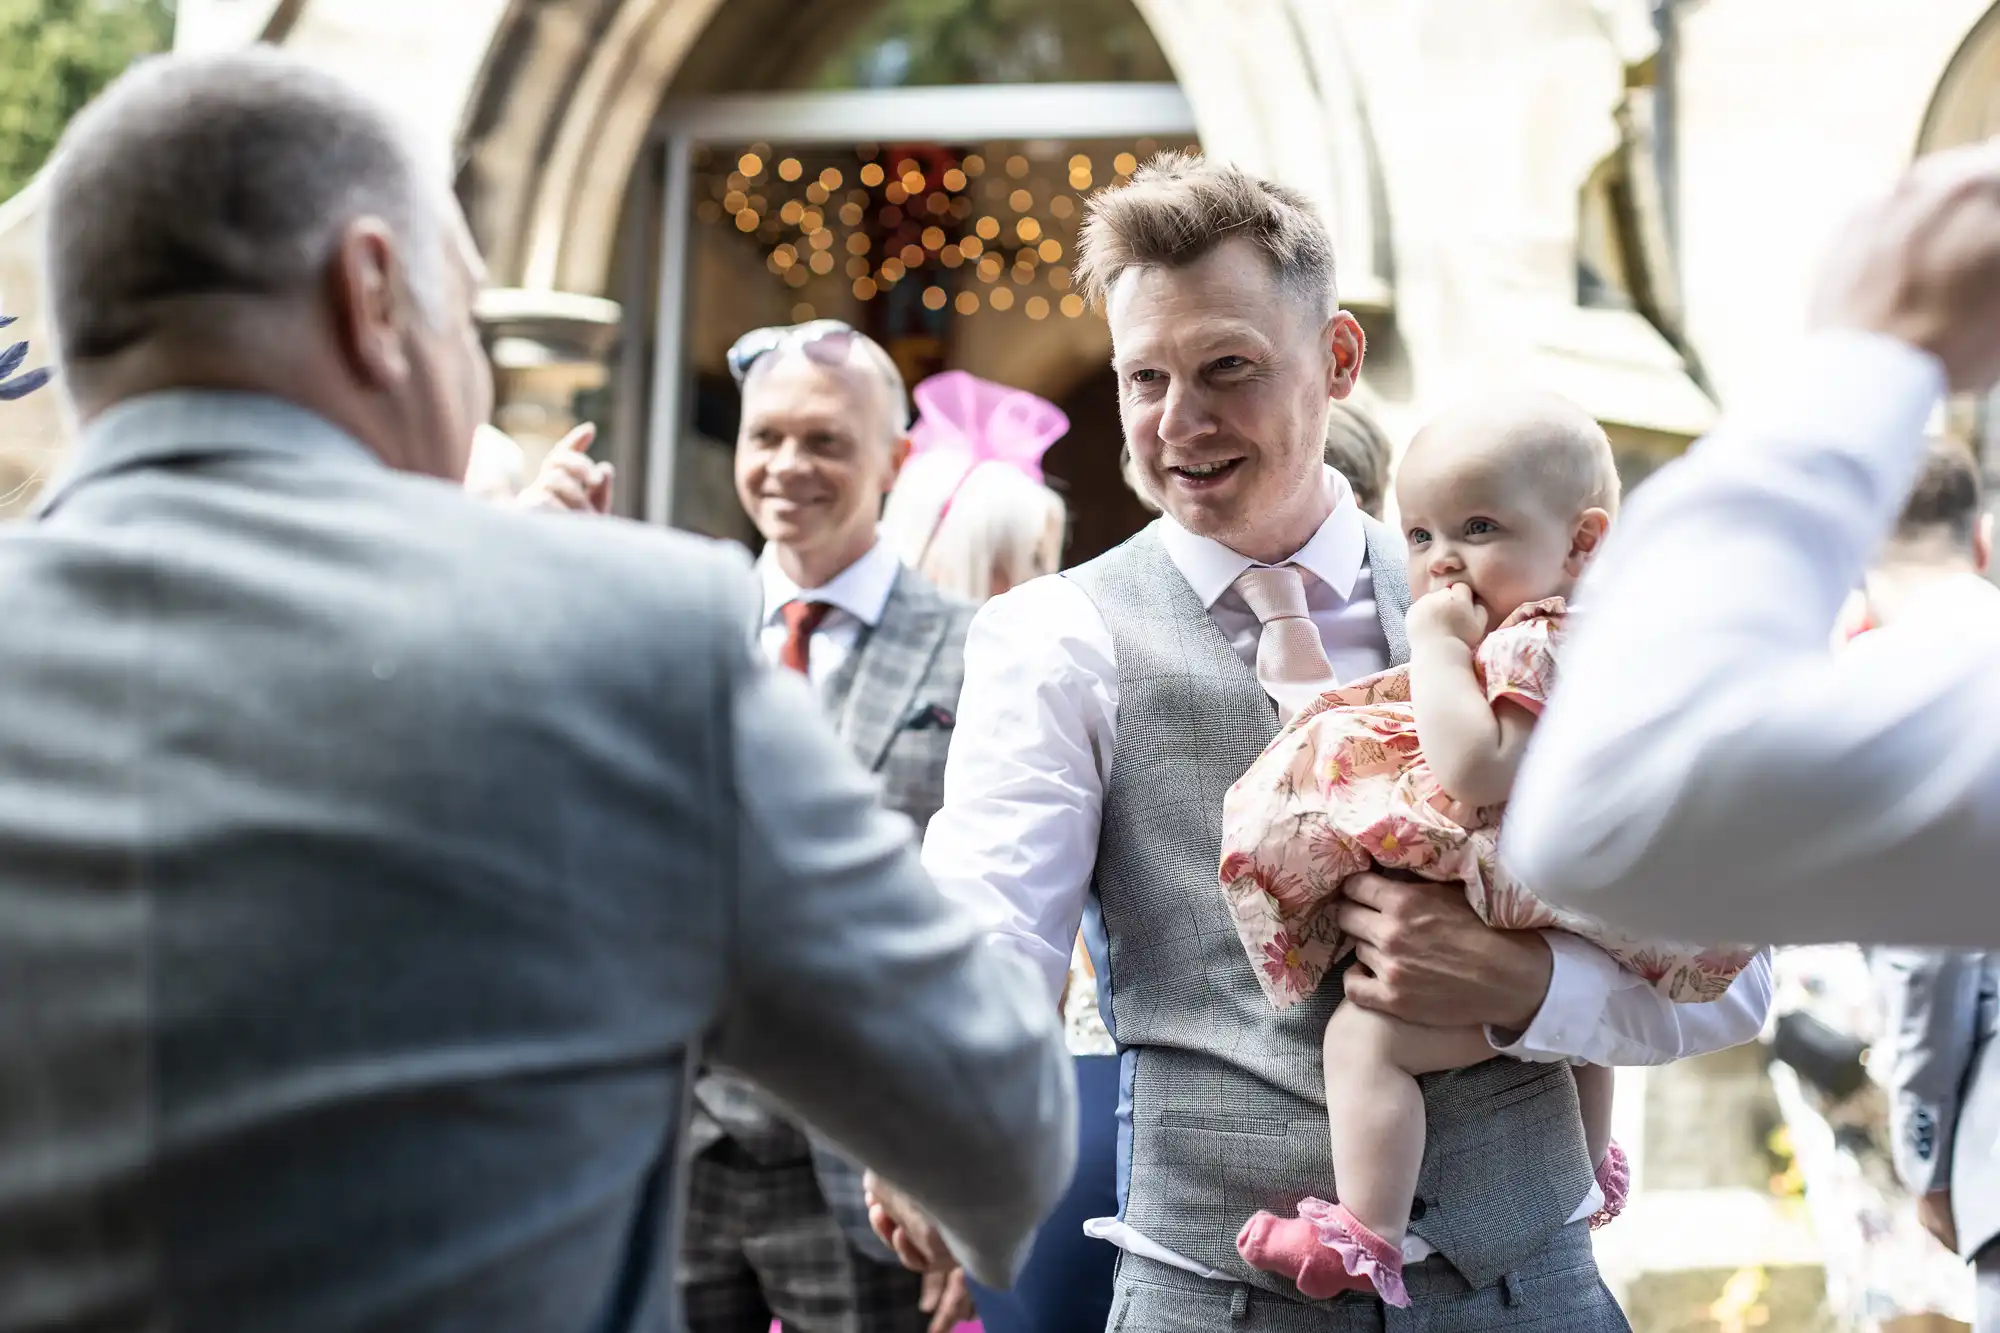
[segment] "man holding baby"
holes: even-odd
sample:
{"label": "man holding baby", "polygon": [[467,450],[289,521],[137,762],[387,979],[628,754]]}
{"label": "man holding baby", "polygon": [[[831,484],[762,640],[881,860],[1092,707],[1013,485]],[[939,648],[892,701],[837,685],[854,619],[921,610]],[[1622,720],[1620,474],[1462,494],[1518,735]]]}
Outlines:
{"label": "man holding baby", "polygon": [[[1569,1064],[1659,1064],[1752,1039],[1769,1005],[1769,968],[1757,958],[1712,1002],[1683,1003],[1570,930],[1492,929],[1472,910],[1464,885],[1353,874],[1323,917],[1342,945],[1311,993],[1279,1010],[1265,993],[1218,879],[1226,795],[1290,719],[1325,692],[1409,661],[1411,589],[1480,598],[1479,581],[1410,562],[1404,538],[1364,514],[1323,456],[1328,405],[1352,392],[1364,357],[1362,327],[1337,304],[1331,240],[1309,203],[1292,191],[1226,166],[1168,154],[1094,203],[1077,273],[1109,315],[1131,473],[1163,516],[1101,559],[993,599],[975,620],[943,808],[928,830],[924,861],[943,889],[1043,968],[1054,1003],[1080,920],[1100,982],[1100,1004],[1123,1052],[1118,1214],[1089,1228],[1123,1251],[1111,1327],[1125,1331],[1218,1328],[1255,1316],[1277,1330],[1382,1328],[1374,1291],[1314,1300],[1327,1286],[1247,1261],[1237,1238],[1253,1213],[1293,1216],[1310,1195],[1338,1198],[1330,1166],[1327,1093],[1344,1072],[1321,1062],[1329,1019],[1343,999],[1397,1024],[1485,1034],[1479,1050],[1417,1067],[1427,1138],[1396,1266],[1426,1329],[1626,1329],[1591,1259],[1587,1221],[1604,1205]],[[952,1262],[925,1217],[879,1181],[875,1225],[916,1266]],[[1462,420],[1533,436],[1545,406],[1525,399]]]}

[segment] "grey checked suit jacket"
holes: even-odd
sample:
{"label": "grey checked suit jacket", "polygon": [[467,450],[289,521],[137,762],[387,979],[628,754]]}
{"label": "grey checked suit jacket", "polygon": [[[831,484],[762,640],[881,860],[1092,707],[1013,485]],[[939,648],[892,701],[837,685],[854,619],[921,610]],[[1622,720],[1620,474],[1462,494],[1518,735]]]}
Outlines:
{"label": "grey checked suit jacket", "polygon": [[706,1053],[752,1075],[793,1113],[940,1209],[969,1263],[999,1282],[1068,1180],[1074,1130],[1068,1059],[1040,980],[943,903],[919,871],[907,822],[889,815],[803,685],[755,662],[742,630],[755,593],[740,553],[634,524],[501,512],[444,483],[393,473],[326,422],[272,399],[167,393],[121,405],[92,425],[42,519],[0,533],[0,1327],[226,1330],[650,1330],[670,1327],[689,1073]]}
{"label": "grey checked suit jacket", "polygon": [[[965,638],[976,608],[945,595],[916,571],[905,568],[897,576],[879,624],[863,634],[841,671],[824,683],[822,701],[838,732],[862,766],[877,776],[885,807],[913,821],[918,838],[942,804],[944,770],[963,683]],[[862,1168],[819,1140],[810,1145],[816,1173],[830,1210],[856,1247],[880,1263],[898,1262],[869,1227],[862,1189]],[[701,1080],[693,1143],[697,1152],[723,1135],[717,1115],[737,1125],[755,1126],[761,1116],[754,1092],[732,1079],[711,1077]]]}
{"label": "grey checked suit jacket", "polygon": [[1898,1174],[1915,1194],[1950,1188],[1961,1254],[1969,1260],[2000,1237],[2000,1040],[2000,954],[1898,949],[1870,950],[1870,960],[1884,1004],[1884,1021],[1875,1056],[1887,1059],[1893,1152]]}

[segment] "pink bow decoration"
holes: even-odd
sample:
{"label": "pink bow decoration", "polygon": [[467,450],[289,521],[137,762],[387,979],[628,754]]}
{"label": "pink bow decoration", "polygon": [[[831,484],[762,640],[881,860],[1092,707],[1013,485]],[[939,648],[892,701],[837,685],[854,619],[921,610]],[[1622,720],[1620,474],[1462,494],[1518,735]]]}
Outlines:
{"label": "pink bow decoration", "polygon": [[918,384],[912,393],[921,414],[910,434],[912,456],[935,452],[963,454],[968,475],[979,463],[991,461],[1009,464],[1036,482],[1042,481],[1042,457],[1069,429],[1069,420],[1057,406],[1029,392],[988,381],[960,369],[935,374]]}

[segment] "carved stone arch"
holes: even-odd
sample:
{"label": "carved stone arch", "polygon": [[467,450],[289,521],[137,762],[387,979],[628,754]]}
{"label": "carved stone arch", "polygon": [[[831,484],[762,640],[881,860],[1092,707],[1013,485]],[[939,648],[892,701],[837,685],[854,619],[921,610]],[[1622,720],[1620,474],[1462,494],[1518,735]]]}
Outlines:
{"label": "carved stone arch", "polygon": [[[653,121],[670,88],[726,88],[729,76],[686,63],[712,23],[726,23],[750,42],[769,42],[775,24],[751,22],[753,9],[775,15],[782,7],[748,0],[543,0],[515,0],[499,24],[464,121],[462,191],[499,280],[524,287],[602,294],[609,284],[621,217]],[[1294,184],[1322,206],[1342,256],[1342,295],[1351,304],[1387,306],[1390,278],[1385,213],[1372,142],[1338,28],[1316,0],[1251,0],[1225,7],[1194,0],[1134,0],[1193,106],[1205,151]],[[788,31],[825,36],[870,7],[855,0],[807,0],[782,6]],[[761,52],[752,46],[710,62],[718,69],[755,65]]]}

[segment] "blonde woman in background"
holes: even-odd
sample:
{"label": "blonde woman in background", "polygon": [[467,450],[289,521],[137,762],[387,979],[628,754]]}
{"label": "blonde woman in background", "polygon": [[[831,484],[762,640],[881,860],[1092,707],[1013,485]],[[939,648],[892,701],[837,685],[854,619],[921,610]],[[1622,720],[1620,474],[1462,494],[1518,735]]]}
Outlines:
{"label": "blonde woman in background", "polygon": [[[911,453],[887,502],[881,536],[903,559],[947,594],[977,603],[1058,569],[1067,515],[1064,502],[1042,482],[1040,458],[1069,428],[1063,412],[1034,395],[954,371],[926,379],[913,392],[922,416],[911,431]],[[1079,937],[1063,1002],[1079,1093],[1078,1167],[1070,1191],[1040,1232],[1023,1274],[1009,1291],[971,1286],[986,1333],[1102,1333],[1109,1319],[1116,1249],[1083,1233],[1084,1221],[1116,1214],[1117,1060],[1115,1047],[1098,1013],[1094,969]]]}

